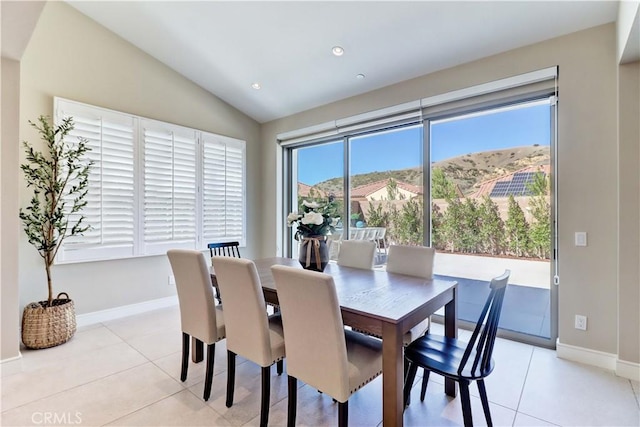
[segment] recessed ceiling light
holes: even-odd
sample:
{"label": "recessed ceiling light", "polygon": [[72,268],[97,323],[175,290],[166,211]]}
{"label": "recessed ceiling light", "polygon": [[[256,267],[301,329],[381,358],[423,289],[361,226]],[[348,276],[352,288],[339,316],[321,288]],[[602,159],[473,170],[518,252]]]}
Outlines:
{"label": "recessed ceiling light", "polygon": [[334,46],[332,49],[332,53],[336,56],[342,56],[344,53],[344,49],[340,46]]}
{"label": "recessed ceiling light", "polygon": [[257,90],[261,89],[261,85],[258,83],[256,82],[252,84],[251,85],[252,88]]}
{"label": "recessed ceiling light", "polygon": [[357,74],[356,77],[357,79],[361,79],[360,80],[365,78],[365,75],[361,73],[359,74]]}

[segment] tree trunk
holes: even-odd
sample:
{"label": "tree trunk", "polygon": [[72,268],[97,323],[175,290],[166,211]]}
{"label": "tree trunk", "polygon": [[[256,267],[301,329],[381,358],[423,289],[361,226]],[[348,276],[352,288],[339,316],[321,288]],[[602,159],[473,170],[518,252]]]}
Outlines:
{"label": "tree trunk", "polygon": [[50,253],[47,253],[45,260],[45,267],[47,276],[48,292],[48,306],[50,307],[52,306],[53,294],[52,286],[51,269],[51,260],[49,259],[51,255]]}

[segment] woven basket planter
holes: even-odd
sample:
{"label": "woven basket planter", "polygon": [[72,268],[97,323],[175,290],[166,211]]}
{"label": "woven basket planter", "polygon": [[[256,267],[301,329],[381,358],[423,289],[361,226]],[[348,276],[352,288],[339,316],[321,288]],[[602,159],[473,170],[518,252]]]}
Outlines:
{"label": "woven basket planter", "polygon": [[44,349],[62,344],[69,340],[74,334],[76,330],[76,320],[74,306],[73,302],[66,293],[61,293],[52,301],[52,305],[49,307],[46,300],[35,303],[30,303],[24,308],[22,322],[22,341],[27,348],[36,349]]}

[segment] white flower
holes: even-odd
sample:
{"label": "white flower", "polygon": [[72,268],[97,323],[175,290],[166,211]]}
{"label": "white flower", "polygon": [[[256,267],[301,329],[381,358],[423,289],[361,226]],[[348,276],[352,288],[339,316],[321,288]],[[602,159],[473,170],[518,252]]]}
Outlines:
{"label": "white flower", "polygon": [[340,217],[335,217],[337,218],[332,218],[331,221],[330,225],[333,227],[337,226],[339,222]]}
{"label": "white flower", "polygon": [[305,200],[301,203],[303,203],[303,205],[307,207],[312,209],[316,209],[320,207],[320,204],[314,201],[315,202],[309,202]]}
{"label": "white flower", "polygon": [[300,219],[300,215],[296,212],[291,212],[287,217],[287,224],[288,226],[292,226],[293,222],[294,222]]}
{"label": "white flower", "polygon": [[324,220],[324,218],[322,214],[315,212],[307,212],[302,219],[301,222],[306,225],[311,224],[319,225],[323,224]]}

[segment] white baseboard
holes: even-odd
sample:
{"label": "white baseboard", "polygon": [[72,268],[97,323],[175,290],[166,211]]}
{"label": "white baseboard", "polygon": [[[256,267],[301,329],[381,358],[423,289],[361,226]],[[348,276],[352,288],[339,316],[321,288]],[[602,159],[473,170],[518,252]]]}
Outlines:
{"label": "white baseboard", "polygon": [[173,306],[178,304],[177,295],[167,297],[134,304],[78,315],[76,317],[76,322],[78,327],[87,326],[103,322],[146,312],[162,308]]}
{"label": "white baseboard", "polygon": [[618,358],[616,366],[616,375],[622,377],[630,379],[636,381],[640,381],[640,363],[636,363],[620,360]]}
{"label": "white baseboard", "polygon": [[556,353],[558,357],[568,360],[574,361],[601,368],[613,372],[617,376],[634,380],[640,381],[640,364],[619,360],[617,355],[590,349],[575,346],[561,343],[558,338],[556,346]]}
{"label": "white baseboard", "polygon": [[21,372],[22,370],[22,356],[20,352],[17,356],[11,358],[0,360],[0,377],[4,377],[10,375]]}

